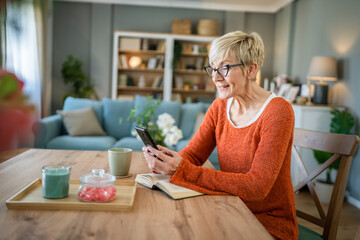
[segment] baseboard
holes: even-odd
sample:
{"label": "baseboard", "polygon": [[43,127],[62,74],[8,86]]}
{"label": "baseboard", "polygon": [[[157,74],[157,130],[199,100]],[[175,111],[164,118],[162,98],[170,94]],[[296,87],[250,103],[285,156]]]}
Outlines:
{"label": "baseboard", "polygon": [[349,203],[354,206],[358,208],[359,210],[360,208],[360,201],[354,198],[355,197],[347,196],[347,199],[348,203]]}

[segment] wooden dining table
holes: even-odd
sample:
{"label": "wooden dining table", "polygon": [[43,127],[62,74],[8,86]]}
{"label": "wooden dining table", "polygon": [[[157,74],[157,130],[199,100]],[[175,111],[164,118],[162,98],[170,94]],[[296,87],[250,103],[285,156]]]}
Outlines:
{"label": "wooden dining table", "polygon": [[[169,239],[173,240],[180,239],[273,239],[238,196],[226,195],[206,195],[178,200],[173,200],[160,190],[152,190],[138,184],[133,206],[129,212],[113,211],[55,210],[42,210],[34,209],[28,210],[10,209],[5,205],[6,200],[37,178],[41,178],[41,167],[50,164],[68,164],[72,166],[70,179],[78,179],[83,175],[89,173],[94,169],[104,169],[109,172],[107,151],[50,150],[46,149],[30,149],[0,164],[0,239]],[[150,173],[150,171],[141,152],[133,152],[132,160],[129,177],[116,181],[133,181],[138,173]],[[214,168],[208,160],[203,167]]]}

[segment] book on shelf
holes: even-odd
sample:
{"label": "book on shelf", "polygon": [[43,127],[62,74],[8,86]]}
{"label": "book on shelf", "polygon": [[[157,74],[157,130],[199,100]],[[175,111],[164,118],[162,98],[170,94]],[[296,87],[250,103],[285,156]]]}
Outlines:
{"label": "book on shelf", "polygon": [[161,86],[162,78],[162,76],[159,76],[155,77],[152,84],[152,88],[157,88]]}
{"label": "book on shelf", "polygon": [[141,46],[141,39],[139,38],[133,38],[121,37],[119,43],[119,48],[122,50],[140,50]]}
{"label": "book on shelf", "polygon": [[173,184],[169,182],[170,176],[162,174],[159,174],[150,173],[146,174],[137,174],[135,181],[142,185],[151,189],[155,189],[157,188],[161,190],[174,200],[192,197],[204,195],[205,194],[190,189]]}
{"label": "book on shelf", "polygon": [[155,68],[159,69],[163,69],[164,67],[164,56],[162,55],[158,55],[156,56],[157,60],[157,67]]}
{"label": "book on shelf", "polygon": [[203,70],[204,62],[204,58],[202,57],[197,57],[196,59],[195,66],[196,70]]}
{"label": "book on shelf", "polygon": [[127,82],[128,76],[125,74],[119,74],[118,81],[118,86],[127,86]]}
{"label": "book on shelf", "polygon": [[174,83],[175,87],[176,88],[182,89],[184,85],[183,80],[184,79],[180,76],[176,76],[175,79],[175,85]]}
{"label": "book on shelf", "polygon": [[129,68],[128,60],[128,56],[123,54],[120,54],[119,57],[119,65],[123,68]]}
{"label": "book on shelf", "polygon": [[158,89],[159,88],[163,87],[163,77],[161,77],[157,85]]}
{"label": "book on shelf", "polygon": [[161,40],[161,42],[160,40],[157,46],[157,49],[156,50],[160,52],[165,52],[165,42],[166,44],[165,40]]}
{"label": "book on shelf", "polygon": [[209,59],[210,58],[206,57],[203,63],[203,65],[202,69],[204,69],[204,67],[209,66]]}

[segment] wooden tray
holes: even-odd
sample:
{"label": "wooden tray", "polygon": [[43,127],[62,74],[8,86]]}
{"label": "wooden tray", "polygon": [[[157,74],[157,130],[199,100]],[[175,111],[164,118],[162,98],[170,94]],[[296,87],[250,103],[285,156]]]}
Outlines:
{"label": "wooden tray", "polygon": [[42,181],[38,178],[27,186],[22,189],[6,201],[6,204],[9,209],[25,209],[48,210],[88,210],[111,211],[130,211],[134,203],[137,183],[134,181],[115,181],[115,186],[117,190],[117,194],[115,199],[106,203],[90,203],[79,200],[77,195],[78,189],[81,184],[80,180],[70,180],[69,196],[61,199],[47,199],[42,197]]}

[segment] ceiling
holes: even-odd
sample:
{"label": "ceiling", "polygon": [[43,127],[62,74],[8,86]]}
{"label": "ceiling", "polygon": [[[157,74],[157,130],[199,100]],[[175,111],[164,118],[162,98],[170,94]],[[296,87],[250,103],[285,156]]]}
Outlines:
{"label": "ceiling", "polygon": [[272,13],[276,12],[288,4],[295,0],[60,0],[58,1],[75,2],[104,3],[113,4],[135,5],[142,6],[170,7],[179,8],[204,9],[209,10],[231,11],[248,12],[259,12]]}

